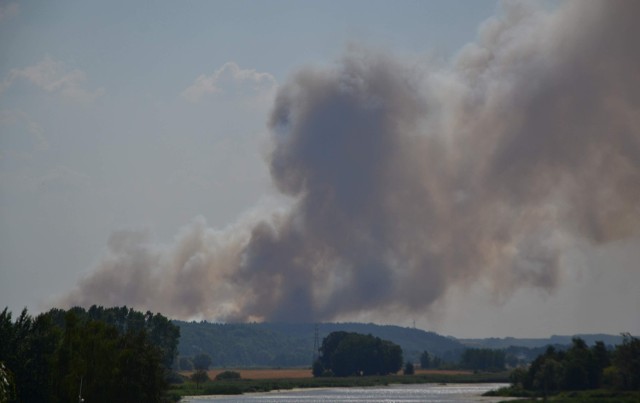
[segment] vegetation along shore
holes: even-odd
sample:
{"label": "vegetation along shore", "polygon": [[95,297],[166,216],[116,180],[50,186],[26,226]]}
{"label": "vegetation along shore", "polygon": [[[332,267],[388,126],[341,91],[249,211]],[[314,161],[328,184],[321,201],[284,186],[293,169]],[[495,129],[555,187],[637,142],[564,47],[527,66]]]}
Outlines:
{"label": "vegetation along shore", "polygon": [[[262,349],[262,357],[253,357],[254,351],[245,349],[241,359],[248,362],[298,361],[297,356],[280,354],[289,342],[302,347],[301,327],[292,325],[231,325],[223,327],[204,324],[205,336],[196,336],[200,330],[194,322],[186,326],[191,333],[190,350],[180,349],[181,327],[159,313],[141,312],[125,307],[108,308],[93,306],[87,309],[77,307],[66,310],[54,309],[33,317],[25,310],[14,319],[6,307],[0,314],[0,396],[0,402],[66,402],[81,399],[90,402],[175,402],[185,396],[204,395],[228,395],[289,389],[381,386],[393,384],[450,383],[510,383],[509,387],[490,392],[491,396],[563,402],[640,402],[640,339],[625,333],[613,345],[597,340],[590,345],[580,337],[574,337],[570,345],[549,345],[545,347],[526,347],[486,348],[476,339],[470,348],[455,340],[409,328],[355,324],[347,324],[340,331],[338,323],[326,327],[332,330],[321,338],[316,327],[314,348],[308,347],[307,365],[283,366],[273,369],[242,366],[225,368],[207,353],[219,341],[213,333],[237,335],[242,342],[235,347],[240,351],[247,340],[262,340],[255,335],[270,334],[277,353]],[[289,331],[289,338],[281,339],[276,331]],[[372,329],[368,335],[357,330]],[[249,339],[241,339],[240,334],[249,335]],[[227,355],[227,363],[235,359]],[[194,355],[183,355],[189,350]]]}

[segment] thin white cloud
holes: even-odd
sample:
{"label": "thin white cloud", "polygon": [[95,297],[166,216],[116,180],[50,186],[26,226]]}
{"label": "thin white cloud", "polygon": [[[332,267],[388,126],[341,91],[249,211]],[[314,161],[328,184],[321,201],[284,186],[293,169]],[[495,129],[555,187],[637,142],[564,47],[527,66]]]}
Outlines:
{"label": "thin white cloud", "polygon": [[273,92],[277,84],[273,75],[263,72],[259,72],[254,69],[242,69],[234,62],[228,62],[208,76],[203,74],[196,78],[193,84],[184,90],[181,94],[182,97],[191,102],[198,102],[205,96],[209,94],[222,93],[239,93],[245,95],[253,96]]}
{"label": "thin white cloud", "polygon": [[0,93],[7,89],[17,81],[24,80],[49,93],[56,93],[66,98],[81,102],[90,102],[100,96],[104,93],[104,89],[88,90],[85,86],[87,79],[85,71],[77,69],[70,70],[63,62],[56,61],[47,56],[37,64],[20,69],[12,69],[8,75],[0,85]]}
{"label": "thin white cloud", "polygon": [[6,4],[0,4],[0,22],[7,20],[18,15],[20,11],[19,3],[15,2],[10,2]]}

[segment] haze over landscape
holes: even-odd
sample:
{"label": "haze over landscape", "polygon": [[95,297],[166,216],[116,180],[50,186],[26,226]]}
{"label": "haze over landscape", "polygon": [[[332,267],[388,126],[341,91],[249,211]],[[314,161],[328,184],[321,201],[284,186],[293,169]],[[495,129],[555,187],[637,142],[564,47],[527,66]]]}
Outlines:
{"label": "haze over landscape", "polygon": [[640,52],[639,1],[554,1],[550,2],[490,1],[377,2],[162,2],[151,8],[136,3],[0,2],[0,303],[13,309],[45,310],[53,306],[126,305],[184,320],[239,321],[357,321],[409,325],[460,337],[544,337],[554,334],[640,332]]}

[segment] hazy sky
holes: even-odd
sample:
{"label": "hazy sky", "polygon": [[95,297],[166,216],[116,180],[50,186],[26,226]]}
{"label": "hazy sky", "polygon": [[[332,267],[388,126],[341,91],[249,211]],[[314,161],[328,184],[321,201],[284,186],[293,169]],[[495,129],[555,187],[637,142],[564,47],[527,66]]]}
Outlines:
{"label": "hazy sky", "polygon": [[[401,60],[399,64],[445,70],[487,32],[488,19],[505,12],[496,1],[214,1],[162,2],[0,1],[0,304],[16,312],[26,306],[33,312],[49,309],[105,264],[105,257],[127,247],[122,235],[144,238],[148,251],[171,249],[197,227],[217,238],[235,236],[234,228],[258,221],[266,212],[289,211],[297,196],[273,184],[274,167],[269,165],[277,123],[269,125],[276,95],[300,69],[331,69],[355,45]],[[425,309],[410,309],[397,316],[390,310],[334,313],[331,318],[411,325],[457,336],[543,336],[584,332],[640,333],[640,243],[636,226],[627,234],[604,242],[576,236],[557,252],[558,273],[551,286],[520,286],[498,293],[490,274],[459,281],[431,297]],[[166,312],[153,298],[128,300],[125,293],[121,303]],[[181,314],[179,308],[167,314],[210,319],[216,310]],[[206,291],[222,295],[209,302],[225,306],[224,290],[217,284]],[[117,290],[112,298],[101,296],[95,303],[120,302]],[[636,198],[635,211],[628,219],[637,224],[640,207]],[[545,3],[542,7],[552,14],[558,5]],[[636,124],[630,137],[638,140],[640,128]],[[139,271],[155,269],[147,260]],[[256,281],[247,281],[246,287],[256,287]],[[456,199],[468,197],[459,190]],[[224,275],[210,281],[226,281]]]}

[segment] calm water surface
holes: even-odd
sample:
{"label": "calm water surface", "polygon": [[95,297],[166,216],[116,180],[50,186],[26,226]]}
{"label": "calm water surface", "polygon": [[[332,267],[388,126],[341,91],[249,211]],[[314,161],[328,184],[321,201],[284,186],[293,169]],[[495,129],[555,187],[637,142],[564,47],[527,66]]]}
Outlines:
{"label": "calm water surface", "polygon": [[432,384],[406,385],[395,385],[383,387],[349,388],[303,389],[265,393],[249,394],[237,396],[205,396],[184,398],[182,402],[206,403],[204,402],[219,403],[236,402],[240,403],[261,402],[309,403],[350,402],[386,402],[390,403],[435,402],[457,403],[468,402],[497,402],[505,398],[490,398],[481,396],[484,392],[502,387],[509,384],[495,384],[450,384],[446,385]]}

